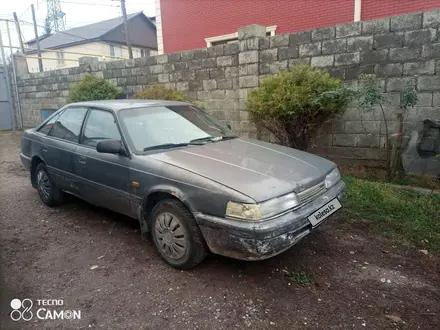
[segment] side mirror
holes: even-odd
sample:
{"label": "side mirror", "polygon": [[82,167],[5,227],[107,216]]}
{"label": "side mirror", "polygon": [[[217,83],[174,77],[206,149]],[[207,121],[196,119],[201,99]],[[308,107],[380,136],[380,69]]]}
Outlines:
{"label": "side mirror", "polygon": [[231,130],[232,130],[232,128],[230,124],[225,125]]}
{"label": "side mirror", "polygon": [[128,155],[126,150],[121,141],[117,140],[103,140],[98,143],[96,148],[98,152],[103,153],[119,154],[120,155],[126,156]]}

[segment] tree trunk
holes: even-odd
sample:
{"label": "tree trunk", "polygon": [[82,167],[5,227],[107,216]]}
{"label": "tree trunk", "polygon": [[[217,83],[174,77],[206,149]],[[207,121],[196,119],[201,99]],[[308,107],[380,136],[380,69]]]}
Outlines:
{"label": "tree trunk", "polygon": [[390,162],[391,156],[390,139],[388,127],[388,121],[387,121],[384,109],[382,105],[380,105],[384,121],[385,126],[386,142],[386,156],[387,154],[386,161],[386,167],[388,171],[389,173],[390,171]]}

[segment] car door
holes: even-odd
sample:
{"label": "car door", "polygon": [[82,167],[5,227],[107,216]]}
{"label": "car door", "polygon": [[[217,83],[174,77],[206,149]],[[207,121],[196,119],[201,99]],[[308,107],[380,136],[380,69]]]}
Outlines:
{"label": "car door", "polygon": [[74,169],[79,181],[81,196],[92,203],[96,205],[102,206],[127,215],[132,216],[130,204],[129,191],[130,184],[129,171],[130,159],[129,157],[117,154],[99,153],[96,149],[98,142],[108,139],[117,140],[121,141],[121,135],[113,113],[109,111],[98,109],[89,109],[85,121],[77,151]]}
{"label": "car door", "polygon": [[50,129],[47,133],[47,137],[42,140],[41,149],[41,154],[45,163],[55,182],[59,188],[73,193],[77,193],[77,187],[75,180],[73,165],[74,156],[77,148],[82,125],[88,108],[82,107],[68,107],[57,117],[55,122],[49,121],[47,124]]}

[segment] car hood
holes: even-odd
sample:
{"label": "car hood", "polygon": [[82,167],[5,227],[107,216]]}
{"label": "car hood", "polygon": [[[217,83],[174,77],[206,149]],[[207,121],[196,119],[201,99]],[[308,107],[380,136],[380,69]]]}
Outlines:
{"label": "car hood", "polygon": [[251,139],[238,138],[230,140],[221,141],[200,146],[168,151],[147,156],[163,162],[195,173],[240,192],[259,202],[285,194],[293,191],[298,192],[307,188],[323,180],[328,173],[335,167],[334,163],[312,154],[278,145]]}

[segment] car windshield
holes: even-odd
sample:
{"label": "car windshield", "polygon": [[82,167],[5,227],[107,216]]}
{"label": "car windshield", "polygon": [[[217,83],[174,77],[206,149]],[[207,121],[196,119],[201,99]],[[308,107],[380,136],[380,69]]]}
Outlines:
{"label": "car windshield", "polygon": [[156,149],[166,149],[194,144],[200,145],[206,143],[216,142],[224,139],[235,138],[236,136],[229,128],[222,124],[212,116],[201,110],[191,105],[174,105],[172,106],[160,106],[126,109],[119,112],[121,125],[126,134],[128,141],[137,152],[141,152]]}

